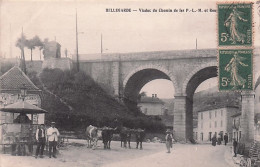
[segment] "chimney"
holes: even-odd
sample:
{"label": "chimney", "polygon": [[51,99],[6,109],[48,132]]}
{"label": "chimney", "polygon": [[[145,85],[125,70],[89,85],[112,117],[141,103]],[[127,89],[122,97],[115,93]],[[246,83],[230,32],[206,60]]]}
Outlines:
{"label": "chimney", "polygon": [[152,94],[152,98],[154,98],[154,94]]}
{"label": "chimney", "polygon": [[157,98],[157,94],[154,94],[154,97]]}

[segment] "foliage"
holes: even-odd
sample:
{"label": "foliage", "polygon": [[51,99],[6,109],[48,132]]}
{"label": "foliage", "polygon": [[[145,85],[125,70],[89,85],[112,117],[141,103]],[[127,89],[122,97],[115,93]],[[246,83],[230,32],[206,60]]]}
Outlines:
{"label": "foliage", "polygon": [[25,47],[28,40],[26,38],[24,34],[21,34],[21,37],[17,39],[16,44],[15,46],[19,48],[20,48],[21,52],[21,59],[22,63],[21,64],[21,68],[25,74],[27,73],[26,70],[26,65],[25,61],[24,48]]}
{"label": "foliage", "polygon": [[[145,129],[148,131],[155,132],[164,131],[165,126],[158,120],[144,116],[139,110],[133,111],[129,110],[126,106],[109,95],[90,77],[83,72],[76,72],[75,70],[69,71],[63,71],[59,69],[44,69],[40,76],[42,81],[47,88],[52,92],[63,99],[68,104],[73,107],[73,111],[69,110],[68,106],[60,102],[61,101],[43,90],[42,107],[50,113],[46,115],[47,122],[53,121],[57,122],[57,126],[64,130],[82,130],[91,124],[99,127],[108,126],[112,126],[114,120],[116,119],[120,121],[122,125],[131,128],[140,128]],[[28,75],[36,85],[42,90],[42,86],[38,80],[35,72]]]}
{"label": "foliage", "polygon": [[39,37],[40,36],[35,35],[37,36],[35,36],[31,39],[26,41],[26,47],[31,50],[31,62],[32,60],[32,50],[36,48],[34,47],[39,47],[40,51],[42,49],[43,45],[43,43]]}
{"label": "foliage", "polygon": [[2,75],[9,70],[14,66],[14,63],[8,62],[0,62],[0,77]]}

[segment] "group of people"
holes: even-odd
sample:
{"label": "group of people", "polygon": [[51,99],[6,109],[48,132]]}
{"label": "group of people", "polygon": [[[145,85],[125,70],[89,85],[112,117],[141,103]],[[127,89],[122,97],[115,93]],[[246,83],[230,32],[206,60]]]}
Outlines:
{"label": "group of people", "polygon": [[[212,142],[212,146],[216,146],[216,144],[221,145],[223,139],[222,138],[220,134],[219,135],[217,139],[216,135],[215,133],[211,140]],[[226,132],[223,138],[224,138],[224,142],[226,146],[228,142],[228,136]]]}
{"label": "group of people", "polygon": [[[221,144],[221,140],[222,140],[220,135],[217,139],[215,134],[212,139],[212,145],[215,146],[216,146],[216,144],[217,142],[219,146]],[[233,145],[234,157],[238,156],[237,155],[237,149],[238,143],[234,137],[233,141]],[[227,133],[225,133],[224,138],[225,145],[227,145],[228,141],[228,137]]]}
{"label": "group of people", "polygon": [[49,158],[54,157],[52,158],[56,158],[56,149],[58,141],[58,137],[60,134],[58,130],[55,126],[55,122],[52,122],[51,125],[51,127],[47,129],[47,132],[44,124],[41,124],[36,131],[36,136],[37,146],[36,151],[35,158],[38,158],[39,153],[40,154],[40,158],[43,158],[44,147],[45,147],[47,140],[49,144]]}

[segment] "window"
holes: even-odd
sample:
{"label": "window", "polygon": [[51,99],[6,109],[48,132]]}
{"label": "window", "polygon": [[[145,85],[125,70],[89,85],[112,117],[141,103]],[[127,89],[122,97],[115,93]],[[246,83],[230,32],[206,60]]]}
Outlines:
{"label": "window", "polygon": [[221,127],[223,127],[223,121],[221,119]]}
{"label": "window", "polygon": [[211,120],[211,112],[209,112],[209,117]]}
{"label": "window", "polygon": [[201,141],[203,141],[203,133],[201,133]]}
{"label": "window", "polygon": [[217,117],[217,111],[215,111],[215,117]]}
{"label": "window", "polygon": [[241,131],[239,131],[239,142],[241,138]]}
{"label": "window", "polygon": [[201,121],[203,118],[203,113],[201,113]]}
{"label": "window", "polygon": [[217,126],[217,121],[215,121],[215,129]]}
{"label": "window", "polygon": [[212,136],[212,132],[209,132],[209,141],[211,141]]}

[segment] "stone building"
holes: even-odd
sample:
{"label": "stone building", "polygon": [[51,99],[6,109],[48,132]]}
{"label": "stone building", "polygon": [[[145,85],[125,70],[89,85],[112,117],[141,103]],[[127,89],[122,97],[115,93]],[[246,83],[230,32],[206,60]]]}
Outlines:
{"label": "stone building", "polygon": [[216,108],[214,108],[215,106],[212,107],[198,112],[198,125],[197,129],[198,137],[198,141],[201,142],[210,141],[215,133],[217,137],[220,134],[222,138],[225,133],[227,133],[229,137],[229,139],[232,139],[232,121],[231,116],[239,112],[239,108],[236,106],[231,106],[225,105],[227,106],[220,106]]}
{"label": "stone building", "polygon": [[[39,107],[41,107],[41,90],[35,86],[31,80],[28,77],[19,67],[15,66],[1,76],[0,77],[0,107],[3,107],[17,102],[22,100],[21,95],[21,88],[24,87],[26,88],[27,92],[26,96],[24,100],[29,103],[35,105]],[[16,118],[18,114],[13,114],[6,112],[1,112],[0,110],[0,124],[7,123],[12,123],[15,118]],[[44,123],[44,114],[33,115],[33,123],[40,123],[38,124]]]}
{"label": "stone building", "polygon": [[233,140],[235,137],[236,141],[240,142],[238,141],[240,141],[242,136],[241,137],[242,131],[241,126],[240,121],[241,123],[241,112],[237,113],[231,116],[232,118],[232,136]]}
{"label": "stone building", "polygon": [[155,94],[151,97],[142,96],[139,103],[138,102],[138,106],[142,112],[143,113],[147,115],[163,115],[164,111],[164,102],[158,98],[156,94]]}

